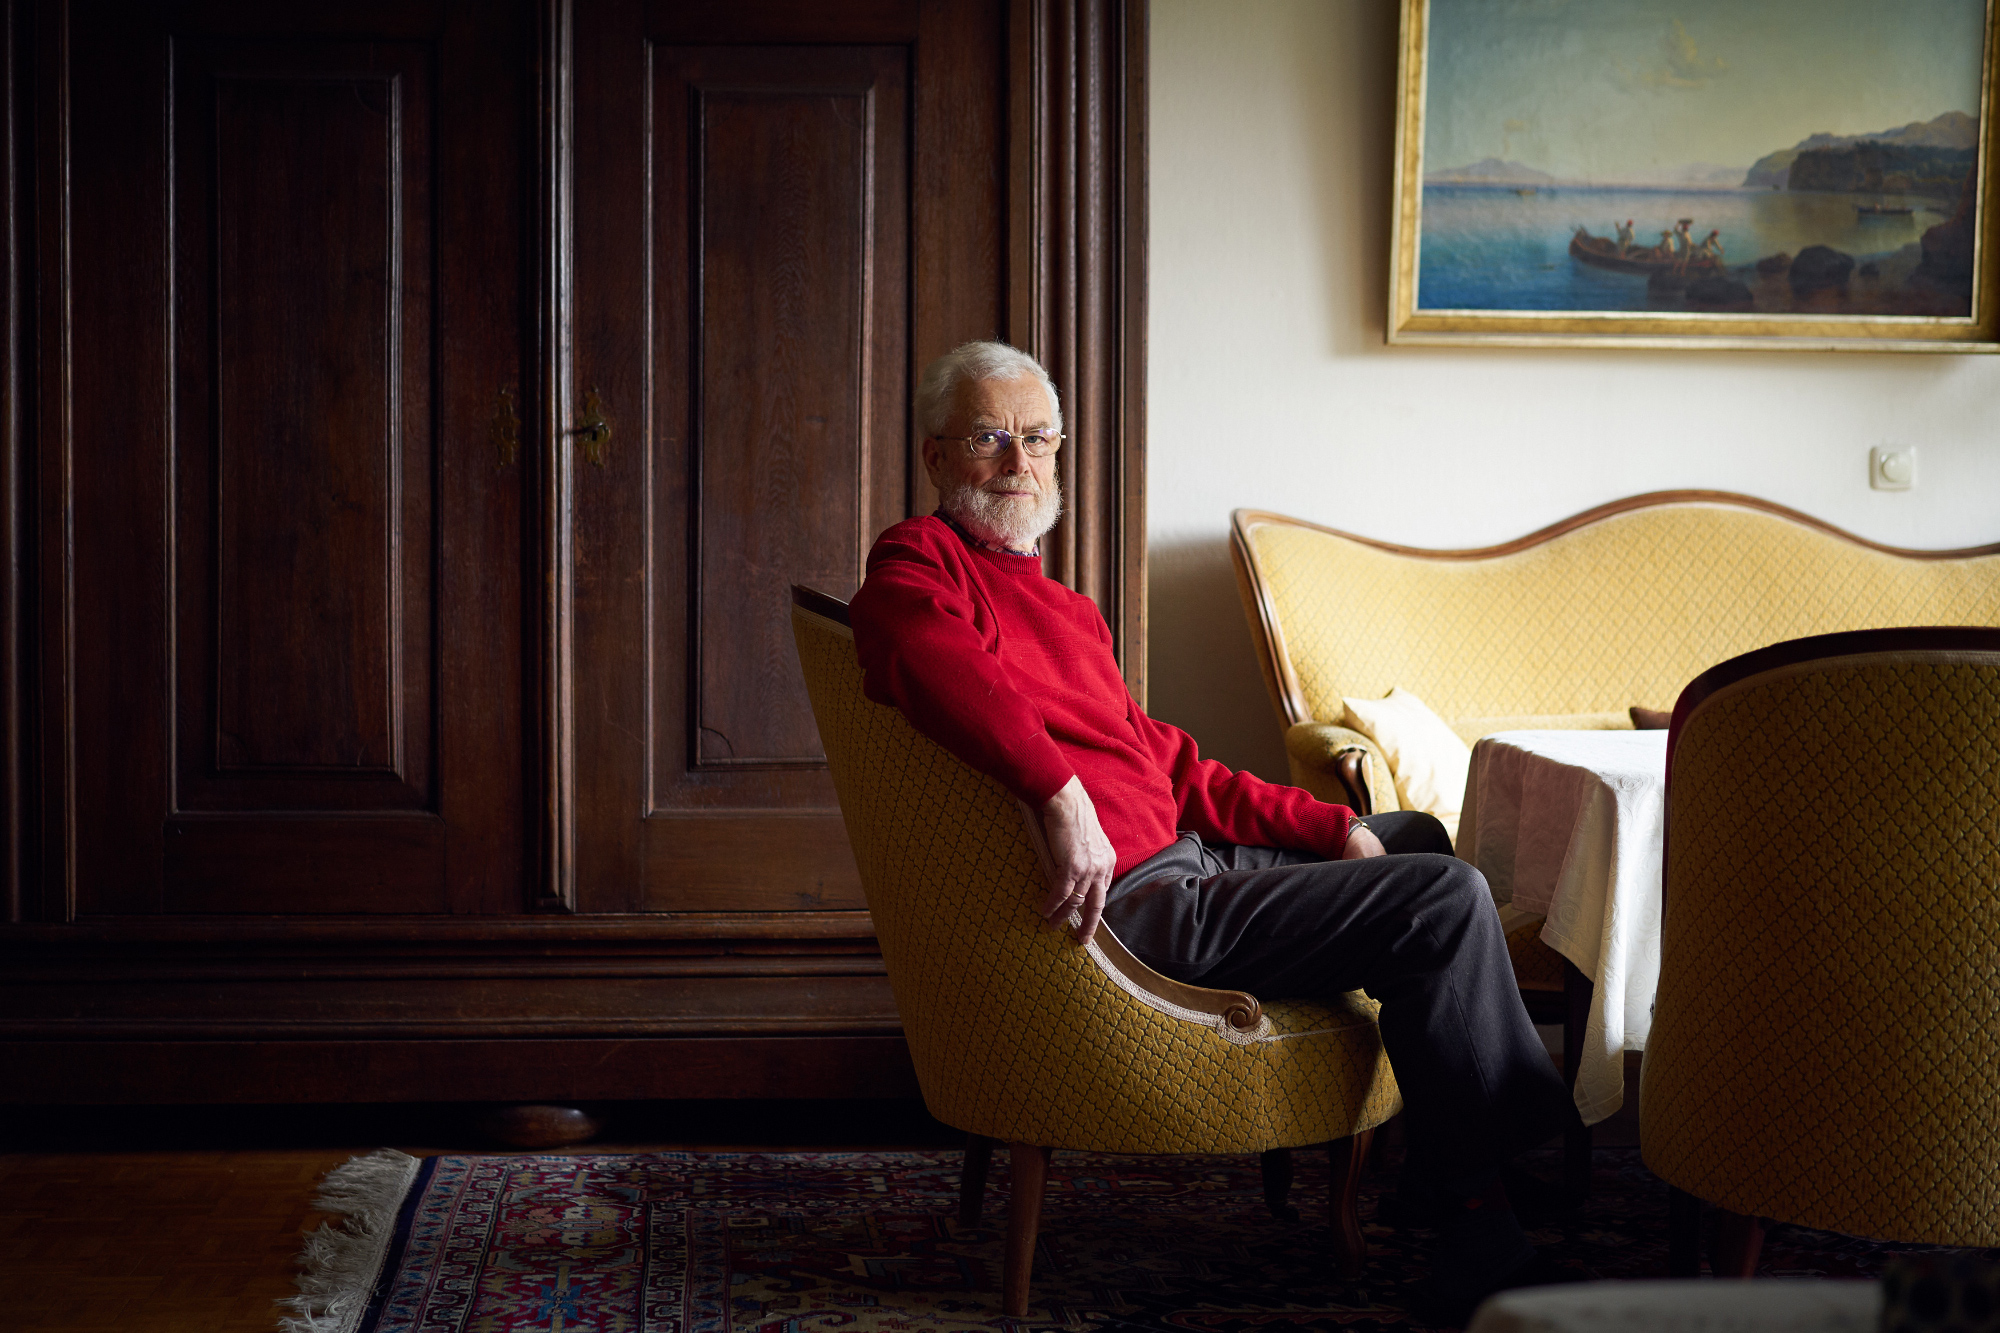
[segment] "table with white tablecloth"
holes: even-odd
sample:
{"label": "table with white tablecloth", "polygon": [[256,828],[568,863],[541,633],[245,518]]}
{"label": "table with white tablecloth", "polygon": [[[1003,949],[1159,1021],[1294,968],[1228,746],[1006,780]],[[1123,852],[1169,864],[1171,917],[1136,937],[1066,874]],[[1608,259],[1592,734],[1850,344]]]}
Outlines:
{"label": "table with white tablecloth", "polygon": [[1644,1050],[1658,980],[1667,731],[1549,730],[1494,733],[1475,745],[1458,834],[1457,853],[1483,871],[1498,902],[1545,916],[1540,937],[1591,981],[1594,987],[1573,1094],[1586,1125],[1615,1114],[1624,1100],[1623,1053]]}

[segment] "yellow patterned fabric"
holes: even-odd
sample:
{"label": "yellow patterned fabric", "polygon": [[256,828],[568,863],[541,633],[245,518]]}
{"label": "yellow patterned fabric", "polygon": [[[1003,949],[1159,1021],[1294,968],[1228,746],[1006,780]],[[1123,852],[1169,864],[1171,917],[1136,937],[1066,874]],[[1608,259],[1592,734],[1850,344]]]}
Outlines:
{"label": "yellow patterned fabric", "polygon": [[1860,656],[1776,669],[1723,687],[1696,708],[1676,740],[1668,799],[1668,858],[1659,993],[1642,1076],[1644,1161],[1669,1183],[1737,1212],[1870,1237],[1961,1246],[2000,1246],[2000,654],[1906,653]]}
{"label": "yellow patterned fabric", "polygon": [[1376,1024],[1374,1003],[1356,992],[1335,1003],[1277,1002],[1265,1007],[1271,1030],[1254,1041],[1231,1041],[1208,1025],[1163,1013],[1120,987],[1068,933],[1047,927],[1034,908],[1044,895],[1044,876],[1015,801],[999,784],[966,766],[910,727],[898,711],[865,700],[851,636],[828,620],[795,610],[795,635],[809,693],[920,1083],[931,1114],[958,1128],[1009,1141],[1115,1152],[1243,1152],[1324,1142],[1379,1124],[1401,1107]]}
{"label": "yellow patterned fabric", "polygon": [[1687,682],[1715,663],[1774,642],[1839,630],[1908,625],[2000,625],[2000,556],[1924,561],[1875,551],[1760,510],[1687,501],[1624,512],[1511,555],[1475,560],[1442,560],[1397,554],[1288,522],[1258,522],[1245,534],[1276,608],[1286,650],[1313,718],[1338,720],[1343,696],[1380,697],[1396,686],[1416,692],[1446,721],[1540,714],[1621,714],[1633,704],[1669,709]]}

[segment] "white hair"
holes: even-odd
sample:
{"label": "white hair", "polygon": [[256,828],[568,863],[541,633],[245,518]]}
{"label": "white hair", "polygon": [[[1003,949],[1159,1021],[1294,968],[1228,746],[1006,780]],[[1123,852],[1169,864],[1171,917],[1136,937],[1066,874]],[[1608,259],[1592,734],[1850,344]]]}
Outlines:
{"label": "white hair", "polygon": [[1031,356],[1005,343],[994,341],[973,341],[962,344],[929,364],[924,370],[914,397],[916,424],[924,436],[933,436],[945,428],[959,384],[969,380],[1012,380],[1028,374],[1034,375],[1048,396],[1052,417],[1050,424],[1057,432],[1063,428],[1058,393],[1044,368]]}

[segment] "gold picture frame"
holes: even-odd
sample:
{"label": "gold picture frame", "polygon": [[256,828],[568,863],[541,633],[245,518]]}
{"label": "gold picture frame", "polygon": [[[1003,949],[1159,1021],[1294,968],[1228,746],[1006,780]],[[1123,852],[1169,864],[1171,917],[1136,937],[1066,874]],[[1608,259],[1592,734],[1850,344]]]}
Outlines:
{"label": "gold picture frame", "polygon": [[[1733,12],[1695,0],[1665,8],[1651,0],[1596,0],[1589,6],[1489,0],[1403,0],[1387,342],[1402,345],[1946,352],[2000,352],[2000,190],[1996,190],[1996,0],[1932,0],[1939,12],[1979,29],[1897,39],[1934,42],[1939,61],[1955,58],[1960,106],[1976,78],[1976,107],[1877,131],[1848,127],[1786,145],[1780,133],[1735,186],[1718,166],[1683,185],[1610,181],[1600,159],[1616,145],[1615,122],[1585,117],[1587,111],[1693,117],[1690,144],[1712,123],[1711,139],[1748,137],[1742,118],[1723,125],[1698,107],[1718,104],[1732,68],[1729,43],[1705,49],[1702,25],[1736,33],[1746,10],[1769,20],[1823,0],[1733,0]],[[1517,68],[1503,87],[1506,61],[1539,60],[1533,29],[1498,52],[1490,26],[1512,14],[1524,25],[1568,22],[1559,66],[1539,85]],[[1772,79],[1750,80],[1758,37],[1742,37],[1744,76],[1733,86],[1785,111],[1854,87],[1851,80],[1790,94]],[[1498,138],[1502,154],[1467,165],[1426,161],[1427,132],[1445,149]],[[1554,156],[1600,163],[1572,176],[1514,161],[1517,135]],[[1864,106],[1908,104],[1933,88],[1905,74]],[[1664,11],[1654,63],[1632,56],[1633,32]],[[1508,96],[1534,104],[1522,117],[1499,117]],[[1810,246],[1762,253],[1774,237],[1814,241]],[[1815,238],[1897,247],[1854,253]],[[1689,215],[1718,224],[1698,247]],[[1663,219],[1676,219],[1653,246],[1640,243]],[[1853,58],[1899,69],[1872,47]],[[1605,51],[1592,53],[1588,41],[1601,22]],[[1429,86],[1440,67],[1463,78]],[[1536,141],[1537,115],[1554,127]],[[1555,226],[1573,229],[1565,252]]]}

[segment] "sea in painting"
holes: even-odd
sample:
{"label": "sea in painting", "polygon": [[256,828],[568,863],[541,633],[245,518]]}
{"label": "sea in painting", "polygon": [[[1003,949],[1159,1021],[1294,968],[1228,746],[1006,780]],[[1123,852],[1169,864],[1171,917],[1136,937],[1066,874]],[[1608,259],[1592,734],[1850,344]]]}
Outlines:
{"label": "sea in painting", "polygon": [[1416,300],[1420,311],[1805,314],[1964,317],[1971,312],[1984,0],[1729,0],[1431,0]]}

